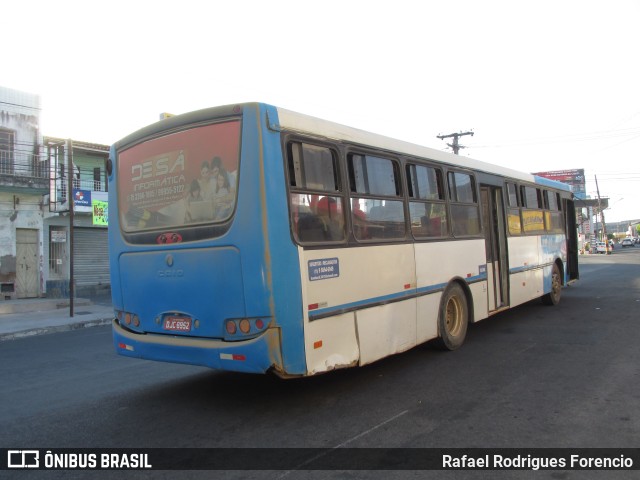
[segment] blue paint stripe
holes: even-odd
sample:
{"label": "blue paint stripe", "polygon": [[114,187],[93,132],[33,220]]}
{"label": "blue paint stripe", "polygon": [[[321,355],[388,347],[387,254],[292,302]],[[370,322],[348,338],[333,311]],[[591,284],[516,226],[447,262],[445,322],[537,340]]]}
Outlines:
{"label": "blue paint stripe", "polygon": [[[438,292],[445,289],[448,283],[441,283],[432,285],[376,297],[371,297],[366,299],[325,308],[309,311],[309,318],[330,316],[332,314],[337,314],[341,312],[356,310],[379,304],[387,303]],[[488,279],[486,274],[482,274],[473,277],[469,277],[465,279],[468,284]]]}
{"label": "blue paint stripe", "polygon": [[309,311],[309,317],[318,316],[325,316],[328,314],[341,312],[341,311],[358,309],[369,305],[401,300],[415,295],[415,289],[405,291],[376,297],[375,297],[330,307]]}
{"label": "blue paint stripe", "polygon": [[549,267],[553,265],[553,263],[547,263],[545,264],[541,264],[530,266],[523,266],[510,268],[509,273],[511,274],[520,273],[533,270],[541,269]]}
{"label": "blue paint stripe", "polygon": [[440,283],[442,284],[437,284],[425,287],[421,287],[417,289],[417,294],[420,295],[438,292],[439,291],[444,290],[447,284],[445,283]]}

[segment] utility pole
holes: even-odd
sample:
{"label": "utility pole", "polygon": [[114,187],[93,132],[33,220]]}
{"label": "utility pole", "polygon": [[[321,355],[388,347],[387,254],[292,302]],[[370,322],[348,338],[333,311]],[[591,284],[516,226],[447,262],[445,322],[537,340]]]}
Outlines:
{"label": "utility pole", "polygon": [[69,208],[69,249],[70,253],[69,262],[69,316],[74,318],[74,296],[75,292],[74,285],[74,207],[73,184],[73,143],[71,139],[68,139],[66,143],[67,154],[68,184],[68,190],[67,197]]}
{"label": "utility pole", "polygon": [[453,153],[457,155],[460,149],[467,147],[458,144],[459,137],[466,135],[474,135],[474,131],[469,131],[467,132],[454,133],[446,135],[440,135],[436,137],[444,141],[445,138],[449,138],[453,137],[453,143],[446,144],[453,149]]}
{"label": "utility pole", "polygon": [[605,244],[605,248],[606,254],[610,254],[609,243],[607,238],[606,227],[601,201],[598,184],[597,177],[598,176],[594,176],[596,185],[598,200],[598,207],[600,211],[600,215],[602,224],[602,230],[603,240]]}

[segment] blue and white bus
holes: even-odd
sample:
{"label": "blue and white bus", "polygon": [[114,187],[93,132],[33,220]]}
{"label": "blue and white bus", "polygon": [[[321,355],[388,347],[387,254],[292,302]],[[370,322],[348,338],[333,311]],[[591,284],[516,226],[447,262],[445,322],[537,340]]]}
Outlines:
{"label": "blue and white bus", "polygon": [[559,303],[562,287],[578,278],[576,221],[572,193],[567,185],[532,175],[400,141],[260,103],[249,103],[206,109],[166,119],[133,133],[112,146],[109,162],[109,246],[114,310],[113,333],[116,352],[125,356],[198,365],[239,372],[273,372],[283,377],[307,376],[340,368],[365,365],[431,340],[449,351],[461,347],[469,324],[539,297],[547,304]]}

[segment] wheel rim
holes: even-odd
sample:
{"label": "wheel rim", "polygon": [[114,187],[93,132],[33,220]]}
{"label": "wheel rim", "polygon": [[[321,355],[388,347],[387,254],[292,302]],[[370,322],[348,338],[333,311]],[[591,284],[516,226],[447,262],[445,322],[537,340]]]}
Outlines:
{"label": "wheel rim", "polygon": [[461,332],[463,321],[462,317],[463,313],[462,303],[458,297],[454,296],[449,298],[447,302],[446,309],[445,326],[448,334],[452,336],[456,336]]}

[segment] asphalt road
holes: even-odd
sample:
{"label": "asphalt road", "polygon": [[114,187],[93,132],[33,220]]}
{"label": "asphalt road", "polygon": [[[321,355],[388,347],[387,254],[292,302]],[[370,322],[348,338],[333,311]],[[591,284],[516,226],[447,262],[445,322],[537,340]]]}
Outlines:
{"label": "asphalt road", "polygon": [[[154,447],[504,447],[637,447],[640,439],[640,314],[640,248],[618,249],[610,256],[581,256],[581,281],[563,290],[562,303],[552,308],[535,301],[471,326],[464,346],[459,351],[443,353],[427,344],[363,368],[338,371],[308,379],[282,380],[274,377],[234,374],[193,367],[128,359],[114,355],[109,326],[2,342],[0,346],[0,448]],[[638,472],[399,472],[155,472],[140,473],[137,478],[450,478],[638,478]],[[131,478],[126,472],[11,472],[15,478]]]}

